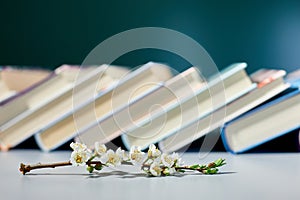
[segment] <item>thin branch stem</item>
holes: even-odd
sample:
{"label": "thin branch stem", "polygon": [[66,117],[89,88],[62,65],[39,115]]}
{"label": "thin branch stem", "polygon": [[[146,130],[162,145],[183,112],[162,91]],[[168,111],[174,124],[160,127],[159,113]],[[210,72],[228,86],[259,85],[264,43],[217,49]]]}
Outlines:
{"label": "thin branch stem", "polygon": [[[22,163],[20,165],[19,171],[24,175],[29,172],[36,169],[49,168],[53,168],[65,166],[69,166],[73,164],[69,161],[64,161],[66,162],[60,162],[44,164],[40,163],[35,164],[31,165],[26,165]],[[99,161],[89,161],[85,163],[89,166],[95,164],[95,165],[98,164],[104,165]]]}
{"label": "thin branch stem", "polygon": [[26,165],[22,163],[20,165],[19,171],[24,175],[32,170],[44,168],[56,168],[56,167],[72,165],[70,161],[66,161],[68,162],[61,162],[46,164],[41,164],[41,163],[30,165]]}
{"label": "thin branch stem", "polygon": [[205,170],[207,170],[207,168],[199,168],[195,169],[188,166],[185,166],[181,167],[175,167],[176,171],[179,170],[185,170],[198,171],[202,173],[204,173]]}

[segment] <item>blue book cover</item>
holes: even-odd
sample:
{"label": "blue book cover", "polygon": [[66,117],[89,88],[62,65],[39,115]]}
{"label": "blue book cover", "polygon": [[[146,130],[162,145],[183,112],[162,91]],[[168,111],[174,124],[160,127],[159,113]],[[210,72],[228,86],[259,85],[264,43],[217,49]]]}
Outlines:
{"label": "blue book cover", "polygon": [[253,148],[252,148],[246,152],[247,154],[256,153],[286,153],[299,152],[300,150],[299,139],[299,135],[300,127],[298,128],[280,136],[266,142]]}
{"label": "blue book cover", "polygon": [[289,82],[292,86],[293,87],[299,88],[300,86],[300,69],[293,71],[288,74],[286,78],[286,81]]}
{"label": "blue book cover", "polygon": [[286,134],[299,128],[300,126],[300,88],[292,87],[281,93],[269,101],[238,117],[226,123],[221,129],[221,138],[226,150],[234,154],[243,153],[252,149],[260,145]]}

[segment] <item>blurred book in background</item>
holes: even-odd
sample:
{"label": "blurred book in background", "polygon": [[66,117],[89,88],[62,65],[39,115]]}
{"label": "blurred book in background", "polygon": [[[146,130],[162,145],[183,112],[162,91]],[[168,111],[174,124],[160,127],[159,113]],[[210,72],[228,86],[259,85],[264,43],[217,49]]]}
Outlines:
{"label": "blurred book in background", "polygon": [[[182,150],[189,145],[194,141],[202,137],[223,126],[224,123],[235,118],[259,105],[264,102],[268,100],[281,92],[287,89],[290,85],[286,83],[283,78],[285,76],[286,72],[282,70],[270,70],[262,69],[250,75],[250,78],[253,83],[256,83],[256,87],[252,90],[245,93],[236,98],[232,101],[227,102],[225,106],[221,107],[208,115],[202,116],[202,117],[179,130],[173,135],[159,142],[159,145],[162,150],[169,152],[173,151]],[[213,119],[213,115],[218,117]],[[211,149],[206,149],[207,152]],[[199,145],[200,150],[201,145]]]}
{"label": "blurred book in background", "polygon": [[7,122],[27,109],[29,105],[26,102],[24,96],[29,96],[26,94],[33,90],[47,80],[53,75],[51,71],[38,68],[34,67],[25,67],[19,68],[16,66],[5,66],[0,69],[0,114],[1,112],[0,119],[0,126]]}
{"label": "blurred book in background", "polygon": [[[57,100],[59,99],[68,91],[72,92],[73,84],[78,72],[81,68],[78,66],[74,66],[64,65],[59,67],[41,81],[31,87],[23,92],[21,92],[14,98],[4,104],[3,109],[6,109],[5,112],[7,114],[5,119],[2,119],[0,127],[0,148],[5,150],[12,148],[30,137],[29,130],[33,129],[52,117],[56,117],[59,112],[62,112],[63,108],[54,112],[49,116],[45,116],[46,113],[57,105]],[[16,84],[13,84],[13,79],[15,82],[19,78],[23,80],[23,77],[17,77],[16,74],[10,78],[13,78],[10,85],[14,85],[15,88],[17,88]],[[32,77],[34,73],[23,74],[25,81]],[[10,77],[6,73],[6,80]],[[12,117],[8,119],[7,115]],[[35,114],[39,114],[37,118]],[[16,109],[20,112],[15,112]],[[13,113],[17,115],[12,115]]]}
{"label": "blurred book in background", "polygon": [[[233,101],[240,96],[248,92],[254,88],[256,84],[253,84],[245,71],[246,65],[245,63],[236,63],[231,65],[214,76],[209,78],[203,86],[195,89],[193,93],[180,101],[175,102],[168,107],[162,109],[160,113],[155,113],[147,118],[144,119],[131,129],[125,131],[122,135],[122,139],[126,147],[129,149],[133,146],[141,146],[142,149],[146,149],[151,143],[156,143],[167,137],[172,135],[179,131],[182,128],[187,126],[191,123],[221,107],[227,103]],[[212,101],[212,98],[216,98],[218,101]]]}
{"label": "blurred book in background", "polygon": [[[101,126],[98,126],[98,122],[112,114],[123,106],[125,106],[140,96],[142,96],[147,92],[159,86],[163,82],[171,78],[173,75],[169,66],[162,64],[150,62],[127,74],[114,84],[96,95],[91,99],[85,99],[86,102],[78,107],[74,107],[73,111],[66,112],[64,116],[56,120],[39,130],[35,136],[37,143],[43,150],[48,151],[55,149],[77,136],[79,140],[89,146],[93,146],[96,140],[102,143],[106,143],[120,135],[107,133],[105,136],[101,130]],[[97,125],[92,130],[91,127],[95,124]]]}

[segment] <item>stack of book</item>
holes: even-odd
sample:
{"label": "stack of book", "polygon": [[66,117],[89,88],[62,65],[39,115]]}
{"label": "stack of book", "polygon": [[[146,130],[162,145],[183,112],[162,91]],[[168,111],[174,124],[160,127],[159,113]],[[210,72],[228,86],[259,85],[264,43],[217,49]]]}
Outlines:
{"label": "stack of book", "polygon": [[[1,150],[7,150],[15,147],[29,138],[33,136],[37,144],[43,151],[50,151],[58,148],[70,140],[80,141],[89,146],[93,146],[95,142],[107,143],[117,138],[121,139],[125,147],[129,149],[133,146],[140,146],[145,150],[151,143],[158,143],[160,149],[165,152],[179,151],[198,139],[219,130],[225,149],[233,153],[239,153],[246,152],[262,144],[293,132],[299,132],[300,118],[299,71],[286,75],[285,70],[263,69],[249,75],[246,69],[247,63],[234,63],[211,77],[204,78],[197,67],[191,67],[179,73],[175,74],[171,67],[164,64],[149,62],[132,71],[125,67],[107,65],[82,67],[78,66],[62,65],[53,71],[7,67],[1,68],[0,85],[0,144]],[[297,147],[300,140],[297,133]]]}

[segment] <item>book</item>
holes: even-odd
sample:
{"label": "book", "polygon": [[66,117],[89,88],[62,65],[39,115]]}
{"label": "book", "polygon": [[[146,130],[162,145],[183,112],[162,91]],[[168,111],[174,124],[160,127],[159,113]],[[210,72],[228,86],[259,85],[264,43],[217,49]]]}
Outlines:
{"label": "book", "polygon": [[[223,106],[227,103],[252,90],[255,86],[250,79],[245,70],[246,66],[246,63],[235,63],[220,72],[220,75],[215,75],[208,80],[205,85],[194,92],[194,94],[177,103],[171,105],[163,110],[163,112],[158,113],[142,121],[134,128],[130,130],[126,130],[122,135],[122,140],[128,149],[132,146],[139,146],[143,149],[147,148],[151,143],[155,143],[173,134],[178,130],[201,117],[206,115],[216,109]],[[212,101],[211,96],[217,97],[218,101]],[[223,97],[224,101],[222,101],[222,93]]]}
{"label": "book", "polygon": [[298,152],[300,151],[299,140],[298,141],[299,134],[299,130],[300,128],[288,132],[287,134],[284,134],[273,139],[265,142],[246,151],[245,153],[249,154],[250,153],[275,153],[279,152],[281,153],[294,152]]}
{"label": "book", "polygon": [[31,67],[25,66],[27,67],[9,66],[4,66],[0,71],[0,112],[5,114],[0,115],[0,125],[5,123],[28,108],[28,106],[25,101],[21,100],[23,95],[39,85],[50,76],[52,72],[49,70],[42,69],[38,69],[35,67]]}
{"label": "book", "polygon": [[287,74],[286,81],[290,83],[293,87],[300,87],[300,69],[293,71]]}
{"label": "book", "polygon": [[[298,70],[295,70],[289,73],[288,74],[286,78],[286,81],[291,84],[292,87],[300,88],[300,69],[296,69]],[[297,150],[300,151],[300,129],[295,131],[296,132],[298,132],[297,137]]]}
{"label": "book", "polygon": [[16,91],[13,90],[7,87],[7,84],[3,81],[2,76],[2,69],[0,69],[0,74],[1,72],[0,77],[0,102],[1,102],[10,97],[16,94]]}
{"label": "book", "polygon": [[232,120],[227,123],[222,127],[221,134],[222,140],[227,151],[236,154],[245,152],[258,146],[288,133],[300,127],[300,120],[299,122],[300,114],[300,93],[299,88],[290,88],[271,101],[261,105],[250,111]]}
{"label": "book", "polygon": [[[75,79],[81,79],[77,75],[81,68],[77,66],[64,65],[59,67],[45,79],[41,82],[20,95],[16,98],[4,105],[2,109],[6,109],[8,114],[12,112],[11,108],[15,109],[19,109],[20,107],[25,108],[22,112],[7,121],[2,122],[0,129],[0,148],[3,150],[7,150],[17,145],[31,136],[31,131],[45,123],[48,119],[57,117],[64,112],[65,108],[69,108],[72,104],[71,102],[63,101],[68,95],[72,95],[73,88]],[[83,74],[92,73],[93,69],[92,67],[83,70]]]}
{"label": "book", "polygon": [[[99,119],[104,118],[125,105],[142,95],[149,90],[160,86],[162,81],[163,82],[169,79],[173,76],[170,68],[166,65],[152,62],[149,62],[128,74],[111,87],[95,96],[95,98],[91,99],[82,105],[77,107],[72,111],[67,113],[62,117],[57,119],[47,126],[43,127],[35,134],[35,138],[40,148],[45,151],[50,151],[60,146],[66,142],[81,134],[79,140],[89,146],[94,145],[95,141],[100,141],[102,138],[100,133],[99,135],[100,130],[98,126],[94,133],[92,138],[88,135],[86,135],[85,130]],[[113,139],[114,136],[110,136],[109,139]]]}
{"label": "book", "polygon": [[[286,71],[282,70],[265,69],[261,69],[251,74],[250,77],[253,82],[256,83],[256,88],[253,90],[243,95],[212,113],[209,114],[188,125],[177,131],[174,135],[159,142],[159,147],[164,151],[169,152],[178,150],[188,145],[197,139],[202,137],[216,129],[220,128],[225,123],[256,107],[289,88],[290,84],[285,82],[284,77],[286,75]],[[216,117],[214,121],[211,121],[213,113]]]}
{"label": "book", "polygon": [[16,94],[16,91],[12,89],[11,90],[3,80],[2,75],[2,68],[0,68],[0,74],[1,72],[0,77],[0,102],[1,102],[15,94]]}
{"label": "book", "polygon": [[50,70],[27,66],[4,66],[1,71],[1,79],[5,84],[8,89],[14,91],[19,92],[24,90],[43,80],[47,77],[49,76],[52,71]]}
{"label": "book", "polygon": [[171,106],[177,104],[185,98],[194,95],[195,90],[196,91],[204,85],[204,81],[199,74],[197,68],[192,67],[164,82],[151,90],[149,90],[134,100],[124,105],[117,110],[106,117],[100,118],[88,127],[88,129],[81,133],[78,138],[86,143],[91,144],[97,137],[97,141],[101,143],[105,143],[116,137],[120,136],[123,132],[136,126],[139,122],[149,118],[152,116],[157,114]]}
{"label": "book", "polygon": [[298,138],[297,147],[298,151],[300,151],[300,127],[298,132],[297,130],[298,134]]}

